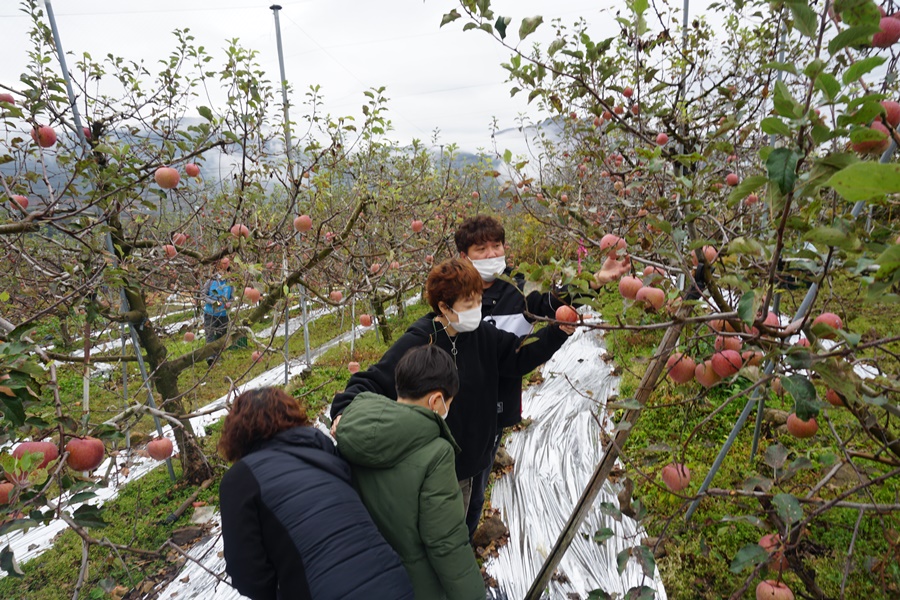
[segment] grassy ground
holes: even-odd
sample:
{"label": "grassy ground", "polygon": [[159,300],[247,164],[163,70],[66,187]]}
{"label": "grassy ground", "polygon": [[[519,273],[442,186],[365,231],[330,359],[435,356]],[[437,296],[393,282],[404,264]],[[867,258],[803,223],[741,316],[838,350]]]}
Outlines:
{"label": "grassy ground", "polygon": [[[633,431],[626,448],[627,474],[634,482],[634,495],[648,511],[644,523],[650,536],[661,539],[658,563],[669,598],[675,600],[727,598],[743,584],[753,568],[736,573],[728,569],[743,546],[756,543],[763,534],[774,532],[764,507],[754,498],[705,498],[690,522],[684,520],[688,499],[699,487],[747,400],[743,397],[726,404],[728,398],[751,384],[746,378],[723,383],[704,394],[698,383],[677,387],[663,380]],[[816,519],[802,533],[796,557],[828,598],[840,597],[843,574],[848,571],[844,598],[900,598],[900,569],[896,566],[900,525],[894,513],[878,515],[869,511],[859,522],[857,536],[853,538],[859,511],[835,507]],[[859,423],[845,409],[828,407],[819,418],[820,433],[806,441],[792,437],[770,420],[764,421],[759,454],[750,457],[755,409],[712,483],[712,487],[740,490],[749,477],[780,478],[770,493],[786,492],[802,498],[840,459],[840,448],[828,430],[829,423],[853,451],[873,452],[877,446],[861,434]],[[622,370],[621,398],[631,397],[662,334],[656,332],[621,332],[607,335],[607,346]],[[838,288],[848,328],[871,337],[892,334],[900,312],[896,306],[865,303],[850,285]],[[660,468],[673,460],[684,461],[692,473],[692,482],[681,498],[665,490],[659,477]],[[872,489],[872,496],[857,493],[847,501],[893,504],[900,495],[900,479],[895,477]],[[828,500],[860,482],[851,469],[846,468],[812,496]],[[894,468],[879,463],[856,460],[863,477],[874,478]],[[791,412],[793,400],[765,391],[766,407]],[[785,465],[777,472],[765,462],[765,453],[783,447],[787,454]],[[608,293],[603,313],[608,320],[622,313],[622,302]],[[783,576],[796,595],[806,588],[794,571]],[[753,579],[743,597],[751,598],[760,577]],[[723,403],[724,409],[705,423],[700,422]],[[629,323],[640,317],[629,308]],[[798,467],[795,474],[787,474],[790,464]],[[852,540],[855,544],[852,557],[847,558]]]}

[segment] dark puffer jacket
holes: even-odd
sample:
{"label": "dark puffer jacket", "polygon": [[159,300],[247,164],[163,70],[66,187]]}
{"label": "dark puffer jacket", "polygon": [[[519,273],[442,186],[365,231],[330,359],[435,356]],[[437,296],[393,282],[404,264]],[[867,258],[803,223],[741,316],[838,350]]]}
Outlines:
{"label": "dark puffer jacket", "polygon": [[311,427],[298,427],[284,431],[260,445],[239,461],[225,474],[220,485],[220,499],[226,568],[234,587],[242,594],[256,600],[351,600],[392,599],[413,600],[413,591],[408,576],[397,555],[380,534],[351,483],[349,465],[337,455],[334,445],[328,437]]}

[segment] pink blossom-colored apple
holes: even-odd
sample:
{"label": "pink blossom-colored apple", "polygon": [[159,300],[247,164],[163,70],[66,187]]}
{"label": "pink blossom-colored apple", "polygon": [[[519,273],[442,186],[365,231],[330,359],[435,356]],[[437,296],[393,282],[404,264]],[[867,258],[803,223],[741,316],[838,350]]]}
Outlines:
{"label": "pink blossom-colored apple", "polygon": [[187,163],[185,166],[185,171],[188,176],[193,177],[198,177],[200,174],[200,167],[194,163]]}
{"label": "pink blossom-colored apple", "polygon": [[164,189],[174,189],[178,184],[180,180],[180,176],[177,170],[173,168],[164,166],[157,169],[154,174],[154,179],[159,186]]}
{"label": "pink blossom-colored apple", "polygon": [[172,456],[174,447],[173,446],[172,440],[166,437],[152,439],[147,445],[147,451],[151,458],[160,461],[168,459]]}

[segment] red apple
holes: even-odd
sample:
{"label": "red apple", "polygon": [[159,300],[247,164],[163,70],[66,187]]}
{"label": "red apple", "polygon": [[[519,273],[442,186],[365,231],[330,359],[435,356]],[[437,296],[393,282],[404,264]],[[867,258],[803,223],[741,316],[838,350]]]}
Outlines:
{"label": "red apple", "polygon": [[826,401],[830,403],[832,406],[839,407],[844,406],[844,399],[839,393],[834,390],[829,388],[826,393]]}
{"label": "red apple", "polygon": [[688,488],[690,481],[690,472],[687,467],[679,463],[674,462],[664,466],[661,472],[663,481],[669,490],[673,492],[678,492]]}
{"label": "red apple", "polygon": [[228,257],[224,257],[219,261],[218,265],[220,270],[225,270],[229,268],[230,266],[230,260]]}
{"label": "red apple", "polygon": [[[817,324],[822,323],[831,327],[834,329],[842,329],[843,327],[842,321],[838,315],[830,312],[824,312],[814,319],[812,325],[813,327]],[[833,339],[836,335],[830,332],[820,336],[826,339]]]}
{"label": "red apple", "polygon": [[381,270],[381,264],[379,263],[374,263],[370,265],[369,269],[370,273],[374,275],[378,274]]}
{"label": "red apple", "polygon": [[620,280],[618,286],[621,296],[630,300],[635,300],[637,293],[643,286],[642,280],[636,277],[630,276],[623,276]]}
{"label": "red apple", "polygon": [[195,335],[193,332],[189,331],[185,333],[183,338],[185,342],[193,342],[195,339]]}
{"label": "red apple", "polygon": [[742,342],[740,338],[735,336],[723,336],[721,335],[716,337],[714,345],[716,351],[729,350],[740,351],[742,347]]}
{"label": "red apple", "polygon": [[667,361],[666,366],[667,374],[675,383],[680,384],[687,383],[694,379],[696,364],[692,358],[680,352],[676,352],[671,355]]}
{"label": "red apple", "polygon": [[432,264],[434,260],[434,259],[433,255],[429,255],[431,254],[425,256],[425,262],[428,264]]}
{"label": "red apple", "polygon": [[807,421],[802,420],[794,413],[792,413],[788,416],[786,425],[788,432],[798,438],[803,439],[813,437],[816,433],[818,429],[818,425],[815,418],[811,418]]}
{"label": "red apple", "polygon": [[312,226],[312,221],[310,215],[300,215],[294,219],[293,225],[296,231],[301,232],[305,232],[310,230]]}
{"label": "red apple", "polygon": [[186,234],[182,233],[175,233],[172,238],[175,245],[178,246],[182,246],[186,244],[188,238]]}
{"label": "red apple", "polygon": [[887,48],[896,43],[900,38],[900,21],[890,17],[883,17],[879,23],[879,32],[873,35],[872,42],[872,46],[878,48]]}
{"label": "red apple", "polygon": [[177,254],[177,251],[174,245],[167,244],[163,246],[166,257],[170,259],[174,258]]}
{"label": "red apple", "polygon": [[886,120],[891,127],[897,128],[900,124],[900,103],[890,100],[885,100],[881,101],[881,106],[885,109],[886,115],[877,117],[883,124]]}
{"label": "red apple", "polygon": [[12,454],[17,459],[22,457],[26,452],[33,453],[42,453],[43,457],[42,462],[35,468],[40,469],[45,467],[59,456],[58,446],[54,443],[50,442],[34,441],[20,443],[13,451]]}
{"label": "red apple", "polygon": [[741,355],[744,362],[749,366],[761,366],[764,356],[763,352],[753,351],[744,351]]}
{"label": "red apple", "polygon": [[740,180],[738,175],[734,173],[729,173],[726,177],[726,184],[732,187],[738,185]]}
{"label": "red apple", "polygon": [[66,449],[69,453],[67,463],[70,468],[76,471],[91,471],[97,468],[103,461],[105,450],[102,440],[90,437],[84,438],[73,438],[66,444]]}
{"label": "red apple", "polygon": [[[712,264],[716,259],[718,255],[718,251],[712,246],[706,245],[708,246],[703,246],[702,251],[706,259],[706,263]],[[695,267],[699,264],[697,250],[694,250],[691,254],[692,262]]]}
{"label": "red apple", "polygon": [[657,135],[656,140],[657,145],[662,146],[668,143],[669,138],[667,134],[663,132],[662,132]]}
{"label": "red apple", "polygon": [[31,136],[38,145],[44,148],[52,147],[57,142],[57,136],[54,129],[46,125],[32,128]]}
{"label": "red apple", "polygon": [[766,580],[759,583],[756,589],[756,600],[794,600],[794,596],[791,590],[782,582],[771,580]]}
{"label": "red apple", "polygon": [[788,568],[788,562],[783,552],[780,534],[774,533],[762,536],[757,544],[769,553],[772,568],[782,571]]}
{"label": "red apple", "polygon": [[744,203],[745,205],[750,206],[756,204],[759,200],[759,198],[757,194],[750,194],[745,198]]}
{"label": "red apple", "polygon": [[16,104],[14,98],[11,94],[7,93],[0,93],[0,102],[5,102],[14,105]]}
{"label": "red apple", "polygon": [[635,300],[639,302],[644,302],[655,310],[662,308],[665,303],[665,293],[662,289],[646,286],[638,290],[635,296]]}
{"label": "red apple", "polygon": [[400,263],[397,261],[393,261],[389,264],[389,268],[395,270],[400,268]]}
{"label": "red apple", "polygon": [[88,127],[82,127],[82,129],[84,136],[86,140],[91,140],[92,138],[92,133],[90,128]]}
{"label": "red apple", "polygon": [[710,359],[701,363],[697,364],[695,371],[695,379],[706,388],[709,388],[717,384],[722,378],[713,370]]}
{"label": "red apple", "polygon": [[639,103],[636,103],[631,106],[631,111],[634,115],[638,115],[640,111],[640,107]]}
{"label": "red apple", "polygon": [[418,233],[422,231],[424,227],[424,225],[423,221],[416,219],[411,222],[411,228],[414,233]]}
{"label": "red apple", "polygon": [[359,321],[360,325],[364,327],[368,327],[372,325],[372,317],[368,314],[360,314]]}
{"label": "red apple", "polygon": [[614,107],[614,113],[618,115],[622,115],[624,112],[624,107],[620,105]]}
{"label": "red apple", "polygon": [[337,303],[341,301],[343,297],[341,292],[336,290],[331,292],[330,291],[329,297],[331,301]]}
{"label": "red apple", "polygon": [[155,171],[154,178],[159,186],[164,189],[174,189],[178,184],[180,180],[180,175],[176,169],[169,167],[160,167]]}
{"label": "red apple", "polygon": [[27,210],[29,205],[29,201],[26,196],[18,195],[14,195],[10,197],[10,201],[15,203],[19,205],[22,210]]}
{"label": "red apple", "polygon": [[479,192],[477,191],[473,191],[471,194],[471,198],[474,199],[478,199],[479,197]]}
{"label": "red apple", "polygon": [[252,287],[245,287],[244,294],[244,299],[247,303],[252,304],[257,304],[261,296],[260,291]]}
{"label": "red apple", "polygon": [[258,351],[254,351],[251,355],[251,359],[253,363],[256,363],[260,361],[263,355],[262,352]]}
{"label": "red apple", "polygon": [[739,352],[732,350],[723,350],[712,355],[711,365],[716,374],[723,378],[731,376],[738,372],[743,364],[743,360]]}
{"label": "red apple", "polygon": [[568,199],[568,195],[564,193],[565,194],[561,194],[559,199],[561,203],[567,203]]}
{"label": "red apple", "polygon": [[164,437],[151,440],[147,445],[146,449],[151,458],[160,461],[170,458],[173,453],[173,444],[171,439]]}
{"label": "red apple", "polygon": [[631,98],[633,95],[633,89],[630,87],[624,87],[622,91],[623,96],[627,98]]}
{"label": "red apple", "polygon": [[185,171],[188,176],[193,177],[198,177],[200,174],[200,170],[199,166],[194,163],[187,163],[185,166]]}
{"label": "red apple", "polygon": [[576,311],[571,307],[567,305],[563,305],[556,309],[555,316],[556,320],[563,322],[573,323],[578,321],[578,315]]}
{"label": "red apple", "polygon": [[231,227],[230,231],[232,236],[240,238],[240,237],[249,238],[250,232],[246,225],[240,224],[236,224]]}
{"label": "red apple", "polygon": [[8,482],[0,483],[0,505],[4,505],[9,504],[10,498],[15,487],[13,483]]}
{"label": "red apple", "polygon": [[351,374],[356,373],[360,370],[360,366],[358,362],[354,361],[352,361],[348,363],[348,369]]}
{"label": "red apple", "polygon": [[601,252],[614,248],[617,250],[623,250],[626,248],[627,242],[622,238],[614,234],[605,234],[600,241],[600,248]]}

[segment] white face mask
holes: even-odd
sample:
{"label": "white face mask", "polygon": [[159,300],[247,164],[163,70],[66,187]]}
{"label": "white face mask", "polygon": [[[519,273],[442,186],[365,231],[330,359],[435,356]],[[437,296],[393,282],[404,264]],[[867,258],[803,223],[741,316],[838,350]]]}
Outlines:
{"label": "white face mask", "polygon": [[444,413],[442,414],[440,413],[436,410],[434,410],[435,414],[437,414],[444,420],[446,420],[449,414],[449,410],[447,406],[446,405],[443,395],[439,396],[442,404],[444,408]]}
{"label": "white face mask", "polygon": [[506,263],[505,254],[497,257],[483,259],[469,260],[476,269],[484,282],[491,282],[495,280],[497,275],[503,273],[506,267]]}
{"label": "white face mask", "polygon": [[451,308],[451,311],[457,314],[459,321],[455,322],[450,321],[449,324],[455,331],[462,333],[475,331],[479,326],[482,319],[480,306],[472,309],[458,312]]}

